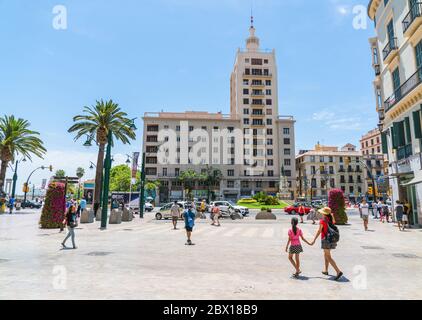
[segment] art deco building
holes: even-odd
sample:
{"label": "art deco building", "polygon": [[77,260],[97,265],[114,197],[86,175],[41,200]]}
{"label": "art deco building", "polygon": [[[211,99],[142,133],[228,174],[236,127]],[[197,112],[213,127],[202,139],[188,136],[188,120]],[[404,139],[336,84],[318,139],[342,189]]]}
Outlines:
{"label": "art deco building", "polygon": [[[184,113],[145,113],[144,118],[144,150],[146,154],[146,170],[147,180],[161,180],[160,201],[165,202],[183,197],[183,187],[178,177],[183,170],[194,169],[198,174],[206,172],[208,167],[218,169],[224,174],[220,185],[213,186],[214,197],[235,200],[241,197],[248,197],[260,191],[264,191],[274,195],[278,194],[280,177],[283,167],[293,198],[295,187],[295,120],[290,116],[279,116],[277,69],[275,51],[266,52],[260,49],[260,39],[255,35],[256,31],[252,23],[246,43],[246,49],[238,49],[230,83],[231,88],[230,114],[188,111]],[[194,196],[201,198],[207,194],[207,189],[200,181],[193,186]],[[175,150],[177,156],[171,161],[163,160],[159,153],[171,154],[170,149]],[[199,138],[194,134],[199,134],[199,130],[205,135]],[[162,134],[163,130],[170,130],[169,134]],[[182,133],[187,130],[187,137]],[[200,141],[201,147],[197,148]]]}
{"label": "art deco building", "polygon": [[422,223],[422,212],[421,208],[422,194],[421,146],[422,136],[421,124],[422,86],[422,2],[414,0],[371,0],[367,9],[369,16],[374,22],[377,37],[370,39],[375,75],[374,85],[376,98],[376,105],[380,120],[379,127],[382,132],[382,152],[388,156],[389,166],[389,181],[392,188],[392,200],[409,201],[412,207],[412,213],[410,217],[412,225],[418,225]]}

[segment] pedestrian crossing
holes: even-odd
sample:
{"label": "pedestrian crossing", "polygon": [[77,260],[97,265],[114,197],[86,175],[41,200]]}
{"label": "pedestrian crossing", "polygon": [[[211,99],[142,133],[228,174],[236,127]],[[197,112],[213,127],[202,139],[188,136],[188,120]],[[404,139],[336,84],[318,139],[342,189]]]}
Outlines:
{"label": "pedestrian crossing", "polygon": [[[268,240],[274,239],[287,241],[289,228],[278,225],[269,226],[243,225],[222,225],[221,227],[217,227],[206,224],[202,224],[195,226],[193,233],[194,237],[209,238],[217,237],[232,238],[259,239]],[[131,227],[130,230],[138,234],[148,236],[163,235],[167,234],[174,235],[178,232],[184,232],[183,225],[178,224],[178,230],[174,232],[172,224],[152,224],[148,225],[140,225]],[[304,237],[310,241],[313,239],[317,229],[311,226],[301,227]],[[127,228],[118,231],[125,231]]]}

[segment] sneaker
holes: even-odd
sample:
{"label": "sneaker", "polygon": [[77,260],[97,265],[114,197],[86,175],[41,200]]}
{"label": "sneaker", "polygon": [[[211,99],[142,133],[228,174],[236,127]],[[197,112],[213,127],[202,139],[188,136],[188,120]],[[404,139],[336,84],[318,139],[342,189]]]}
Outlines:
{"label": "sneaker", "polygon": [[65,248],[66,248],[65,244],[63,243],[61,243],[62,247]]}

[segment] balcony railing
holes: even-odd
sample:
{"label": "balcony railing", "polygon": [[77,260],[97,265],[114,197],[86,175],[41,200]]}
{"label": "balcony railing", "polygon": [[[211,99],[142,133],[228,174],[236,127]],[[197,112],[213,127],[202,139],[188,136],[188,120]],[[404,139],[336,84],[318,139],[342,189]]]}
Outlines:
{"label": "balcony railing", "polygon": [[397,42],[397,38],[392,38],[388,44],[386,46],[383,51],[383,59],[386,60],[387,58],[393,50],[397,50],[398,48]]}
{"label": "balcony railing", "polygon": [[419,68],[411,77],[396,90],[394,94],[387,99],[384,104],[386,112],[387,112],[395,105],[399,102],[410,92],[415,88],[421,83],[422,73],[422,68]]}
{"label": "balcony railing", "polygon": [[381,74],[381,69],[379,64],[375,64],[374,67],[375,71],[375,75],[378,76]]}
{"label": "balcony railing", "polygon": [[416,2],[412,7],[409,12],[404,19],[402,23],[403,27],[403,32],[406,33],[406,32],[415,20],[416,18],[421,17],[422,7],[422,2]]}
{"label": "balcony railing", "polygon": [[397,155],[397,160],[399,161],[405,159],[406,159],[412,156],[413,152],[412,151],[412,144],[408,144],[408,145],[401,147],[398,148]]}

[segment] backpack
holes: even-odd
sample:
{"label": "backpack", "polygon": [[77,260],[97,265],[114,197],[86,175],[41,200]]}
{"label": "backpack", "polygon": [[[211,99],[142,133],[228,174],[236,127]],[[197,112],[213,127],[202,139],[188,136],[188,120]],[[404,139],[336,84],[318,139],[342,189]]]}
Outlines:
{"label": "backpack", "polygon": [[404,209],[403,206],[399,205],[396,207],[396,213],[400,215],[402,215],[404,213]]}
{"label": "backpack", "polygon": [[384,215],[389,215],[389,211],[388,206],[383,206],[382,209]]}
{"label": "backpack", "polygon": [[340,235],[338,227],[331,223],[328,223],[328,227],[326,239],[331,243],[335,243],[339,242],[340,238]]}

